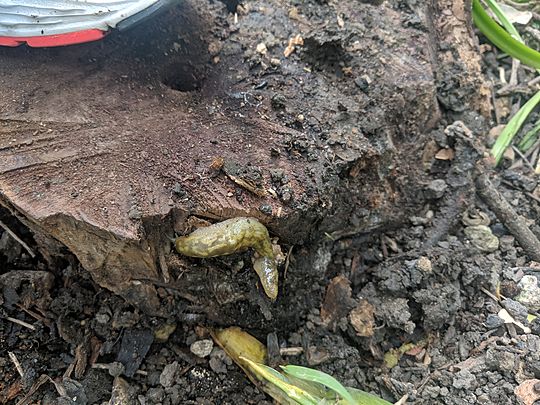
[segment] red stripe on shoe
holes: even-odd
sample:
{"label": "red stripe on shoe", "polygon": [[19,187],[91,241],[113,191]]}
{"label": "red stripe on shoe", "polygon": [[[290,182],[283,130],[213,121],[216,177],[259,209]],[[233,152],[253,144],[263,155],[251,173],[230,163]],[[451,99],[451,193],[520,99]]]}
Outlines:
{"label": "red stripe on shoe", "polygon": [[98,40],[104,37],[109,32],[96,29],[90,29],[76,32],[43,36],[25,37],[6,37],[0,36],[0,46],[5,46],[14,47],[25,43],[32,47],[51,47],[69,45],[94,41]]}

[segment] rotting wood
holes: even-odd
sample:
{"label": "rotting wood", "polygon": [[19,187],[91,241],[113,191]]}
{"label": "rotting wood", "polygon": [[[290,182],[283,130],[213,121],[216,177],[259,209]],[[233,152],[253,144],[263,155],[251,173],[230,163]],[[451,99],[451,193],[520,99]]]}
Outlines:
{"label": "rotting wood", "polygon": [[[292,20],[284,31],[283,48],[287,45],[286,29],[303,37],[306,43],[284,60],[280,49],[271,57],[282,58],[275,67],[262,55],[247,54],[261,41],[246,34],[249,27],[260,23],[258,12],[242,15],[241,27],[215,39],[215,10],[206,3],[183,1],[174,12],[151,25],[95,44],[51,50],[1,49],[0,140],[0,202],[32,229],[40,253],[49,261],[65,246],[100,285],[110,289],[150,313],[162,314],[155,286],[168,276],[160,254],[175,232],[181,233],[190,214],[215,220],[241,216],[258,217],[282,243],[301,244],[322,233],[345,235],[368,231],[403,219],[408,212],[394,207],[422,205],[422,201],[403,202],[399,191],[419,170],[410,152],[440,117],[434,71],[443,65],[451,67],[450,52],[439,63],[431,58],[437,53],[434,38],[446,38],[448,25],[433,24],[429,6],[419,5],[426,31],[403,25],[399,13],[387,4],[376,7],[347,0],[334,5],[339,16],[359,7],[373,18],[375,36],[355,42],[350,38],[362,37],[364,26],[353,18],[334,36],[325,25],[320,36],[310,36],[311,27]],[[276,191],[264,196],[245,191],[223,173],[213,169],[218,158],[232,159],[236,164],[259,173],[261,189]],[[207,54],[208,44],[218,40],[226,50],[217,63]],[[266,12],[264,19],[287,13],[287,4],[270,0],[264,6],[281,12]],[[475,65],[461,67],[459,79],[472,84],[476,76]],[[334,61],[326,59],[325,50],[342,55],[348,64],[335,70]],[[467,33],[466,22],[451,17],[452,28]],[[475,53],[472,39],[460,42],[471,58]],[[178,47],[177,38],[190,38],[179,52],[169,52]],[[400,148],[406,157],[402,166],[394,161]],[[178,91],[179,84],[192,84],[195,91]],[[256,88],[263,76],[271,86]],[[365,77],[367,89],[354,79]],[[258,103],[245,103],[247,95]],[[251,67],[260,66],[260,77]]]}

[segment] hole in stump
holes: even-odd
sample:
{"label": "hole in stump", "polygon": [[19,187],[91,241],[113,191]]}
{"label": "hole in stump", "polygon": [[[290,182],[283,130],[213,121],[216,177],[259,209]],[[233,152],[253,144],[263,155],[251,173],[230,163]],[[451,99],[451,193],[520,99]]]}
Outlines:
{"label": "hole in stump", "polygon": [[162,82],[167,86],[174,90],[185,92],[197,91],[201,89],[203,81],[202,73],[196,71],[196,69],[192,66],[180,64],[173,64],[166,68],[162,77]]}

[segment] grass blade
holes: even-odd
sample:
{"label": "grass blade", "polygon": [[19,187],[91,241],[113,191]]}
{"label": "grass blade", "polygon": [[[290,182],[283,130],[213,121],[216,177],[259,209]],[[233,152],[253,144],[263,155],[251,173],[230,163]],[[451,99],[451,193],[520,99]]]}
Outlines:
{"label": "grass blade", "polygon": [[478,0],[472,0],[473,10],[472,12],[474,23],[483,34],[495,45],[505,53],[536,69],[540,69],[540,53],[532,49],[515,39],[488,15]]}
{"label": "grass blade", "polygon": [[529,115],[540,101],[540,90],[532,98],[528,100],[512,118],[505,127],[497,139],[491,150],[491,153],[494,157],[497,165],[504,154],[504,152],[509,145],[516,134]]}
{"label": "grass blade", "polygon": [[538,121],[533,128],[526,133],[520,141],[518,145],[518,149],[522,152],[527,152],[529,148],[530,148],[536,143],[538,136],[539,131],[540,133],[540,121]]}
{"label": "grass blade", "polygon": [[351,395],[341,383],[331,376],[323,372],[316,370],[300,366],[289,365],[281,367],[287,375],[304,380],[316,382],[324,385],[335,392],[348,403],[352,405],[356,404],[356,403]]}
{"label": "grass blade", "polygon": [[[313,397],[310,393],[288,382],[285,376],[268,366],[254,362],[246,358],[241,357],[242,360],[247,363],[255,375],[261,380],[266,381],[267,385],[263,385],[263,390],[281,403],[289,403],[293,402],[303,405],[316,405],[320,402],[318,398]],[[275,391],[277,387],[280,391]]]}
{"label": "grass blade", "polygon": [[376,396],[367,392],[352,388],[348,388],[348,390],[352,395],[355,401],[355,404],[362,405],[392,405],[391,403]]}
{"label": "grass blade", "polygon": [[519,33],[514,26],[508,19],[503,11],[495,0],[485,0],[486,3],[493,12],[508,33],[514,38],[520,42],[524,43]]}

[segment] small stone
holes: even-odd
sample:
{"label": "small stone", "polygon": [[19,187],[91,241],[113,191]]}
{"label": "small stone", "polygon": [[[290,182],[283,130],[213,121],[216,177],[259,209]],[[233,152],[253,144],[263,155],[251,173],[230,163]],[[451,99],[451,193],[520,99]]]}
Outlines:
{"label": "small stone", "polygon": [[515,361],[515,354],[505,351],[501,351],[491,348],[486,351],[486,365],[493,370],[507,371],[511,371],[514,369]]}
{"label": "small stone", "polygon": [[64,377],[62,381],[63,390],[64,392],[62,397],[58,398],[58,405],[62,405],[66,404],[73,405],[88,405],[88,399],[86,394],[85,389],[80,382]]}
{"label": "small stone", "polygon": [[467,390],[474,386],[476,382],[476,378],[469,370],[465,369],[461,370],[455,374],[452,384],[454,388]]}
{"label": "small stone", "polygon": [[499,238],[500,242],[500,247],[501,251],[506,252],[511,251],[509,250],[514,249],[515,239],[513,236],[509,235],[504,235]]}
{"label": "small stone", "polygon": [[492,402],[488,395],[486,394],[482,394],[477,397],[477,402],[480,404],[491,404]]}
{"label": "small stone", "polygon": [[108,314],[104,313],[97,313],[95,317],[96,321],[101,324],[106,324],[110,321],[110,317]]}
{"label": "small stone", "polygon": [[109,364],[108,373],[113,377],[117,377],[124,373],[125,369],[125,367],[122,363],[118,362],[113,362]]}
{"label": "small stone", "polygon": [[[211,56],[215,56],[219,54],[221,50],[223,45],[220,41],[213,41],[208,44],[208,51]],[[175,42],[173,45],[175,49],[176,50],[177,50],[177,46],[181,46]]]}
{"label": "small stone", "polygon": [[183,397],[182,387],[180,385],[176,385],[172,387],[165,390],[167,395],[167,396],[170,400],[171,405],[178,405],[182,403]]}
{"label": "small stone", "polygon": [[284,95],[277,93],[276,93],[272,96],[271,100],[271,104],[274,109],[284,109],[286,105],[287,101],[286,97]]}
{"label": "small stone", "polygon": [[527,323],[528,309],[524,305],[518,302],[511,299],[506,299],[502,301],[502,305],[514,319],[523,323]]}
{"label": "small stone", "polygon": [[450,243],[446,241],[441,241],[437,243],[438,246],[444,249],[449,249],[450,247]]}
{"label": "small stone", "polygon": [[430,259],[424,256],[420,256],[422,257],[419,257],[416,263],[416,268],[421,271],[428,273],[432,272],[432,263]]}
{"label": "small stone", "polygon": [[227,372],[227,364],[224,360],[229,358],[222,349],[216,348],[211,352],[209,363],[210,367],[214,372],[223,374]]}
{"label": "small stone", "polygon": [[531,311],[540,311],[540,288],[538,285],[538,280],[535,276],[531,275],[526,275],[519,281],[518,286],[521,290],[521,291],[515,299],[517,301],[522,304],[526,307]]}
{"label": "small stone", "polygon": [[485,324],[485,326],[489,329],[496,329],[503,325],[504,325],[504,320],[499,317],[498,315],[494,314],[489,314],[486,319]]}
{"label": "small stone", "polygon": [[429,224],[430,221],[431,220],[425,217],[411,216],[409,219],[413,225],[417,226],[420,225],[424,225]]}
{"label": "small stone", "polygon": [[436,386],[426,386],[424,389],[423,393],[425,396],[429,396],[431,398],[436,398],[439,396],[441,389],[440,387]]}
{"label": "small stone", "polygon": [[368,81],[363,77],[358,77],[354,79],[354,81],[356,85],[360,90],[365,91],[368,89],[369,85]]}
{"label": "small stone", "polygon": [[[518,268],[506,267],[503,271],[502,275],[504,279],[510,280],[516,284],[523,278],[524,274],[522,269]],[[516,287],[517,289],[517,284]]]}
{"label": "small stone", "polygon": [[256,51],[261,54],[264,55],[267,53],[267,48],[265,43],[259,43],[256,47]]}
{"label": "small stone", "polygon": [[[496,223],[491,226],[492,231],[496,236],[500,238],[501,248],[502,250],[504,244],[504,249],[508,250],[508,243],[509,245],[510,241],[513,246],[514,238],[510,235],[508,235],[508,231],[504,225],[500,223]],[[502,239],[505,238],[504,240]]]}
{"label": "small stone", "polygon": [[283,202],[287,202],[291,201],[292,197],[292,194],[289,188],[284,187],[281,193],[281,198]]}
{"label": "small stone", "polygon": [[485,225],[476,225],[474,226],[469,226],[464,229],[464,233],[470,241],[472,245],[481,251],[486,252],[492,252],[496,251],[499,247],[499,239],[494,235],[489,227]]}
{"label": "small stone", "polygon": [[273,183],[278,184],[278,185],[285,184],[288,180],[284,170],[280,169],[274,169],[270,171],[270,175]]}
{"label": "small stone", "polygon": [[128,216],[130,219],[137,220],[142,218],[142,212],[136,205],[132,205],[134,206],[131,206],[128,212]]}
{"label": "small stone", "polygon": [[161,371],[157,370],[152,370],[154,371],[148,371],[147,377],[146,380],[147,384],[151,386],[156,386],[159,384],[160,374],[161,376]]}
{"label": "small stone", "polygon": [[187,194],[180,183],[176,182],[174,185],[173,190],[174,194],[175,194],[180,197],[185,197]]}
{"label": "small stone", "polygon": [[160,376],[159,381],[161,385],[165,388],[171,387],[175,383],[176,375],[177,372],[179,368],[179,365],[177,361],[174,362],[165,366]]}
{"label": "small stone", "polygon": [[431,182],[428,186],[425,191],[426,197],[429,199],[438,199],[442,197],[448,187],[445,181],[441,179],[436,179]]}
{"label": "small stone", "polygon": [[177,325],[175,324],[166,323],[157,328],[154,332],[154,336],[156,341],[162,343],[167,341],[170,336],[176,329]]}
{"label": "small stone", "polygon": [[213,347],[213,341],[209,339],[205,339],[197,341],[196,341],[192,343],[190,347],[190,351],[197,356],[201,358],[207,357],[211,352]]}
{"label": "small stone", "polygon": [[530,324],[531,332],[536,335],[540,335],[540,318],[536,317]]}
{"label": "small stone", "polygon": [[155,388],[152,388],[148,389],[146,393],[146,397],[151,404],[158,404],[162,402],[165,396],[165,393],[163,388],[159,387]]}
{"label": "small stone", "polygon": [[272,206],[268,204],[261,204],[259,207],[259,211],[267,215],[271,215],[272,213]]}

